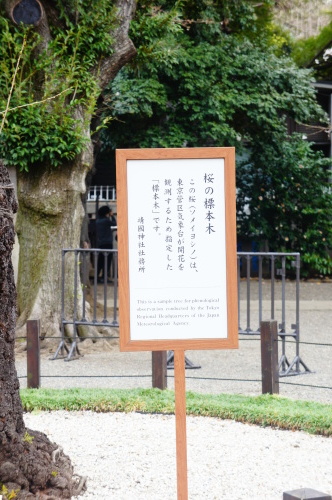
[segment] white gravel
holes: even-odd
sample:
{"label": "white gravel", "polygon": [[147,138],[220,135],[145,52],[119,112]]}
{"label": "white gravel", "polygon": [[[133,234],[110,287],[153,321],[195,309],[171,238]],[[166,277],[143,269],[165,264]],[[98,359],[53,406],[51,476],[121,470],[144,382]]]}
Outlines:
{"label": "white gravel", "polygon": [[[332,495],[332,439],[310,435],[300,432],[283,431],[205,417],[187,417],[188,481],[189,499],[212,500],[282,500],[283,492],[304,488],[309,488]],[[44,432],[54,441],[63,447],[65,453],[71,457],[76,473],[88,477],[88,490],[80,499],[119,500],[172,500],[176,498],[175,416],[148,415],[136,413],[106,413],[53,411],[25,414],[25,423],[30,428]]]}

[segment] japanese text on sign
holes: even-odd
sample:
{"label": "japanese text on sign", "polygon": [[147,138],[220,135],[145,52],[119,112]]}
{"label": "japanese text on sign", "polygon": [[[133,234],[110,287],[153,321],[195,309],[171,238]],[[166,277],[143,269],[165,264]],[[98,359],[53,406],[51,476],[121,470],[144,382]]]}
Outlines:
{"label": "japanese text on sign", "polygon": [[[131,285],[131,318],[132,338],[143,336],[156,327],[160,327],[153,333],[163,339],[163,335],[185,338],[189,335],[198,338],[201,334],[201,328],[207,328],[217,317],[225,326],[225,336],[227,329],[227,315],[222,319],[226,297],[225,236],[224,161],[219,158],[206,160],[192,159],[166,160],[128,161],[128,216],[130,228],[137,228],[129,231],[129,261]],[[224,334],[219,330],[211,334],[219,337]]]}

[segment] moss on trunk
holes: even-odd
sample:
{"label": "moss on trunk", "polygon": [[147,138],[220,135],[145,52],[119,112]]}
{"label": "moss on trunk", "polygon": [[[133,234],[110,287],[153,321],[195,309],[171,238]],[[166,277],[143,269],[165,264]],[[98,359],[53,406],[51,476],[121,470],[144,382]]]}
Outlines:
{"label": "moss on trunk", "polygon": [[[89,151],[87,151],[84,158],[79,158],[73,163],[58,169],[45,168],[32,174],[21,173],[18,178],[18,196],[20,208],[17,221],[17,230],[19,238],[20,248],[18,283],[18,307],[19,313],[18,328],[22,328],[28,319],[41,319],[41,334],[50,336],[59,334],[59,329],[61,310],[61,252],[63,248],[78,248],[84,211],[82,196],[85,191],[85,178],[91,162],[86,162]],[[67,302],[66,307],[69,312],[73,305]],[[70,267],[66,272],[70,273]]]}

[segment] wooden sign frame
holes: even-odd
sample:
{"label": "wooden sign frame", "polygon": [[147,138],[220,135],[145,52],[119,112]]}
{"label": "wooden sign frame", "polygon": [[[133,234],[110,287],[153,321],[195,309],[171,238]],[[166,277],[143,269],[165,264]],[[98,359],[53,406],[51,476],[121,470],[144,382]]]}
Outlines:
{"label": "wooden sign frame", "polygon": [[[119,295],[120,351],[150,351],[220,349],[233,349],[238,347],[238,324],[236,236],[235,152],[235,148],[185,148],[163,149],[132,149],[116,151],[117,197],[119,280]],[[219,257],[210,260],[210,250],[204,258],[205,267],[208,263],[208,273],[215,274],[215,267],[222,265],[222,270],[225,294],[225,300],[218,300],[218,313],[225,318],[225,331],[213,332],[213,336],[209,336],[209,320],[203,321],[202,333],[191,338],[186,332],[186,338],[169,338],[167,334],[159,333],[170,329],[151,328],[154,323],[138,323],[150,325],[150,328],[135,328],[144,333],[132,335],[131,314],[134,300],[133,283],[137,282],[137,272],[131,271],[132,240],[138,237],[136,233],[140,215],[140,194],[130,209],[131,198],[141,191],[141,196],[145,198],[147,188],[152,192],[144,176],[146,172],[157,172],[151,177],[164,179],[167,172],[185,172],[184,177],[188,176],[188,172],[198,172],[195,187],[205,191],[207,197],[213,189],[206,184],[198,185],[203,179],[201,173],[205,172],[205,183],[208,173],[213,170],[222,182],[222,190],[216,189],[223,220],[222,225],[222,251]],[[185,307],[177,308],[187,313],[186,308],[192,307],[194,317],[198,308],[194,305],[190,307],[190,300],[182,299],[178,302],[189,302]],[[190,314],[179,314],[180,317],[186,317]],[[172,316],[159,314],[162,318]],[[202,204],[198,208],[197,212],[201,212]],[[155,190],[162,187],[154,185]],[[189,235],[186,242],[189,247]],[[187,290],[190,297],[190,285]],[[141,237],[145,236],[141,229]]]}

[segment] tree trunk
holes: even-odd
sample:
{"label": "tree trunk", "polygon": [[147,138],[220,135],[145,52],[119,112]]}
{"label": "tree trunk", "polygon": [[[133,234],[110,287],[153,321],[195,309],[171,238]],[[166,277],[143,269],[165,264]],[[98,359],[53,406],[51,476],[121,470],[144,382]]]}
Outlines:
{"label": "tree trunk", "polygon": [[[59,331],[61,308],[61,250],[65,248],[79,248],[81,228],[84,215],[84,208],[82,202],[82,196],[86,189],[85,184],[85,177],[92,164],[92,147],[85,151],[84,157],[80,157],[74,162],[57,169],[47,167],[18,175],[18,191],[19,211],[17,221],[17,230],[19,238],[20,250],[18,280],[18,307],[19,313],[18,326],[18,335],[28,319],[41,319],[41,336],[59,336]],[[69,312],[72,305],[67,302],[66,307]],[[65,295],[73,297],[73,290]],[[73,283],[73,272],[71,282]],[[21,333],[25,335],[24,329]]]}
{"label": "tree trunk", "polygon": [[[28,318],[41,320],[41,333],[48,336],[59,333],[61,288],[61,248],[78,248],[83,217],[82,195],[85,191],[85,180],[87,172],[92,166],[92,144],[90,140],[84,153],[80,155],[71,163],[65,163],[55,170],[48,165],[32,165],[29,174],[24,173],[18,174],[18,195],[20,206],[17,222],[20,244],[20,255],[18,284],[20,316],[18,326],[22,328]],[[83,491],[85,483],[84,478],[76,480],[73,475],[73,468],[69,459],[56,444],[50,442],[45,434],[25,429],[14,356],[16,313],[16,294],[11,254],[14,241],[13,215],[18,208],[7,170],[0,161],[0,497],[21,499],[32,498],[42,499],[69,498]],[[135,7],[135,0],[116,0],[118,19],[114,26],[114,50],[110,56],[103,58],[103,80],[98,77],[99,62],[92,71],[102,91],[110,75],[114,75],[134,54],[134,48],[128,37],[129,22]],[[50,0],[38,1],[42,8],[42,17],[36,28],[41,37],[40,50],[46,48],[51,35],[50,25],[60,23],[57,7],[71,10],[73,3],[66,0],[58,3]],[[68,108],[68,112],[73,112],[89,140],[88,124],[92,107],[90,102],[89,111],[80,104],[74,110]],[[23,10],[35,3],[15,0],[5,0],[3,4],[9,18],[13,6],[18,5]],[[42,94],[37,81],[34,95]]]}
{"label": "tree trunk", "polygon": [[[41,336],[59,336],[61,308],[61,249],[66,248],[79,248],[82,221],[84,216],[84,209],[82,205],[82,195],[86,189],[85,183],[86,175],[93,165],[92,144],[87,124],[91,123],[91,108],[88,112],[83,105],[73,111],[88,140],[88,145],[84,153],[76,158],[72,163],[66,163],[55,169],[47,165],[31,166],[29,173],[18,173],[18,191],[19,211],[16,224],[20,247],[18,278],[18,304],[19,318],[17,324],[17,336],[26,336],[25,326],[28,319],[41,320]],[[128,62],[135,53],[135,48],[128,36],[129,25],[136,6],[136,0],[117,0],[115,4],[117,16],[112,35],[114,39],[113,52],[107,57],[103,57],[97,66],[91,69],[101,92],[122,66]],[[40,45],[43,49],[50,36],[49,26],[60,21],[53,1],[44,0],[42,21],[36,27],[42,38]],[[5,5],[9,17],[12,7],[17,3],[13,0],[6,0]],[[65,10],[71,2],[64,1],[63,6]],[[66,303],[69,312],[72,304]],[[27,3],[21,2],[22,9]],[[73,290],[67,295],[73,295]]]}
{"label": "tree trunk", "polygon": [[11,254],[14,242],[14,236],[13,215],[17,209],[13,186],[10,182],[8,173],[4,165],[0,162],[0,483],[0,493],[4,498],[8,497],[20,499],[33,498],[70,498],[81,490],[85,481],[80,481],[79,486],[73,478],[73,468],[69,459],[56,444],[50,442],[44,434],[26,429],[23,420],[23,412],[19,394],[19,384],[15,367],[14,350],[16,314],[16,294]]}

